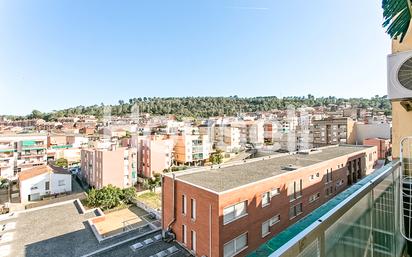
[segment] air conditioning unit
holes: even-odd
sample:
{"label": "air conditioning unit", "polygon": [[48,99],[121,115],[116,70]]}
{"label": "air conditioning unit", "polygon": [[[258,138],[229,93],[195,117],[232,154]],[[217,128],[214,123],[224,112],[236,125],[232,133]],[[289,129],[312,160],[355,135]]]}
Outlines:
{"label": "air conditioning unit", "polygon": [[412,98],[412,51],[406,51],[389,55],[388,54],[387,65],[387,73],[388,99],[403,99]]}

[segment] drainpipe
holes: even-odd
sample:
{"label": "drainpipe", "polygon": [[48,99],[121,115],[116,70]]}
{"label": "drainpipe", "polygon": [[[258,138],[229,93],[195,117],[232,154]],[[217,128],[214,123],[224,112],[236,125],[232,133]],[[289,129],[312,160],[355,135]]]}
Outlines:
{"label": "drainpipe", "polygon": [[[171,229],[171,227],[176,220],[176,209],[175,205],[176,207],[175,196],[175,174],[173,173],[172,175],[173,179],[172,177],[173,188],[172,186],[173,192],[172,191],[173,198],[173,202],[172,200],[173,206],[173,218],[169,224],[168,223],[167,230],[170,231]],[[164,196],[165,195],[161,196],[164,197]]]}

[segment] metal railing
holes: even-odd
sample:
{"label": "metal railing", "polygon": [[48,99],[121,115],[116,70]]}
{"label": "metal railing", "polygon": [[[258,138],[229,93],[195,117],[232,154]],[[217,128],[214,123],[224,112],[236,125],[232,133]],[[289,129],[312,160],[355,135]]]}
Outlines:
{"label": "metal railing", "polygon": [[401,256],[406,242],[400,233],[399,228],[401,224],[400,187],[401,161],[394,161],[377,170],[370,175],[364,178],[326,203],[304,218],[280,233],[252,252],[249,256],[290,256],[321,257],[372,256],[384,257]]}

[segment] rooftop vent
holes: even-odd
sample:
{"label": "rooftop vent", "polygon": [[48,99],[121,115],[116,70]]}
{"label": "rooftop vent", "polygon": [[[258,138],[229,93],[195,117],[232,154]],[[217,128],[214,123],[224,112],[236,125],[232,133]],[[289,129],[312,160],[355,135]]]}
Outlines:
{"label": "rooftop vent", "polygon": [[282,170],[291,171],[298,169],[299,167],[292,164],[288,164],[290,165],[282,166],[281,168]]}
{"label": "rooftop vent", "polygon": [[317,149],[310,149],[308,150],[302,150],[298,152],[298,154],[307,155],[318,153],[322,152],[321,150]]}

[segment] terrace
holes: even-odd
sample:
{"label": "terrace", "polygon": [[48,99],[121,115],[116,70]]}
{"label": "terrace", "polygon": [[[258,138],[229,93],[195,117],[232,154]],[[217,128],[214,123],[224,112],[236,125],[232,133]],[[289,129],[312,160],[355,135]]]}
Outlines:
{"label": "terrace", "polygon": [[[0,228],[4,227],[6,229],[0,231],[0,257],[13,257],[20,256],[31,257],[40,256],[44,257],[48,256],[53,257],[57,256],[64,257],[77,257],[90,255],[90,254],[111,249],[116,250],[120,244],[134,243],[140,238],[153,233],[152,229],[143,231],[135,230],[131,230],[118,236],[112,237],[106,240],[99,242],[96,238],[93,231],[87,221],[99,215],[94,211],[84,213],[72,200],[66,202],[32,209],[7,215],[0,216]],[[169,248],[172,245],[167,244]]]}

